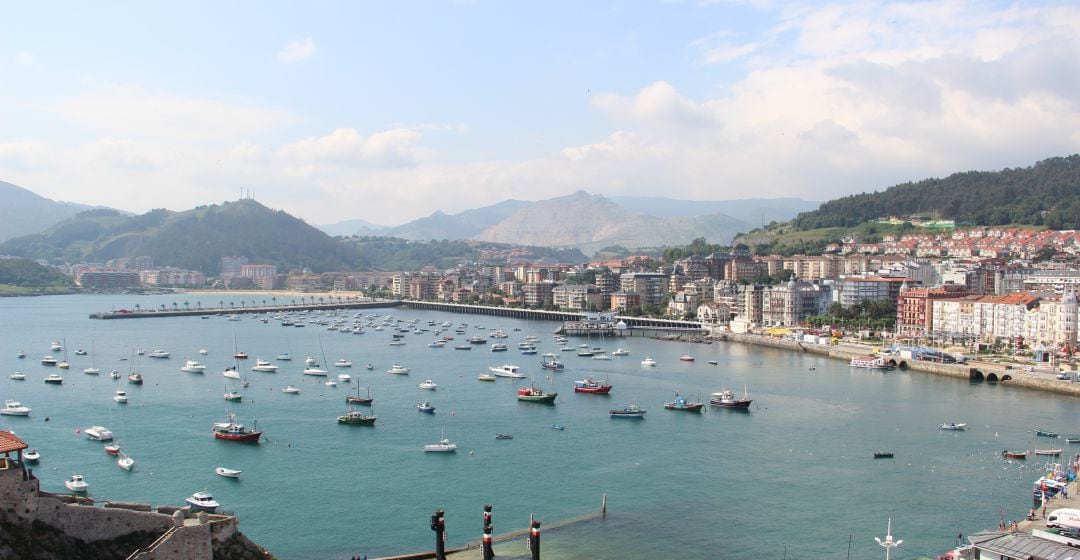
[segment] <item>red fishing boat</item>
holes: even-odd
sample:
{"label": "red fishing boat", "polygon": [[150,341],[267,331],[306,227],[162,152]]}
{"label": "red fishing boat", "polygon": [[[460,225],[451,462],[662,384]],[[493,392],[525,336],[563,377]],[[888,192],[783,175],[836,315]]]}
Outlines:
{"label": "red fishing boat", "polygon": [[595,381],[588,378],[574,382],[574,391],[582,393],[607,394],[611,391],[612,386],[605,381]]}
{"label": "red fishing boat", "polygon": [[228,422],[214,424],[213,429],[214,438],[231,441],[250,442],[258,443],[261,437],[262,433],[255,422],[255,427],[250,429],[235,421],[235,416],[230,414]]}

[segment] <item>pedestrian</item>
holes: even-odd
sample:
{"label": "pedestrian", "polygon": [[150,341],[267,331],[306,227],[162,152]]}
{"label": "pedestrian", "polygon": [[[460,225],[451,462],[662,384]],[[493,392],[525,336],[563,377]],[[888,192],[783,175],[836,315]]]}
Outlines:
{"label": "pedestrian", "polygon": [[1066,484],[1062,489],[1062,495],[1063,499],[1068,499],[1068,485]]}
{"label": "pedestrian", "polygon": [[1044,520],[1046,517],[1046,504],[1044,503],[1042,507],[1042,513],[1041,511],[1042,517]]}
{"label": "pedestrian", "polygon": [[1014,532],[1014,533],[1018,531],[1018,526],[1017,522],[1013,521],[1012,522],[1010,528],[1010,532]]}

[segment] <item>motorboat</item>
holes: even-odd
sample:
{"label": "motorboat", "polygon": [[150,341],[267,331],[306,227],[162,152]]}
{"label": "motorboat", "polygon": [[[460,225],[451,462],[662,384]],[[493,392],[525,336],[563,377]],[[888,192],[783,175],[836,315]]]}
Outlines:
{"label": "motorboat", "polygon": [[551,429],[562,431],[565,429],[565,426],[560,424],[551,424]]}
{"label": "motorboat", "polygon": [[293,359],[292,358],[289,352],[285,352],[276,356],[276,360],[283,361],[290,361]]}
{"label": "motorboat", "polygon": [[118,455],[120,451],[120,447],[119,444],[114,442],[114,443],[109,444],[104,447],[105,452],[110,455]]}
{"label": "motorboat", "polygon": [[505,365],[489,367],[489,371],[496,376],[500,377],[515,378],[524,378],[527,376],[519,372],[520,367],[515,365],[503,364]]}
{"label": "motorboat", "polygon": [[206,366],[193,359],[186,359],[185,364],[180,369],[181,371],[189,373],[204,373]]}
{"label": "motorboat", "polygon": [[360,411],[351,410],[337,418],[338,423],[347,424],[372,425],[376,422],[377,418],[376,416],[365,414]]}
{"label": "motorboat", "polygon": [[424,445],[424,452],[456,452],[458,446],[445,437],[435,444],[428,444]]}
{"label": "motorboat", "polygon": [[478,381],[488,382],[492,382],[496,381],[497,377],[495,375],[488,373],[481,373],[478,377]]}
{"label": "motorboat", "polygon": [[401,375],[406,375],[412,370],[397,363],[394,363],[391,368],[386,373]]}
{"label": "motorboat", "polygon": [[610,417],[615,418],[643,418],[647,411],[641,408],[636,404],[629,404],[624,407],[617,409],[610,409],[609,412]]}
{"label": "motorboat", "polygon": [[694,357],[687,354],[683,354],[685,355],[680,356],[679,360],[682,361],[687,362],[691,362],[696,361]]}
{"label": "motorboat", "polygon": [[16,371],[12,374],[9,377],[14,380],[24,380],[26,379],[26,375],[24,373]]}
{"label": "motorboat", "polygon": [[56,341],[52,341],[50,344],[50,350],[56,352],[62,351],[63,350],[63,346],[60,342]]}
{"label": "motorboat", "polygon": [[252,371],[272,373],[277,372],[278,366],[266,360],[257,357],[255,365],[251,369]]}
{"label": "motorboat", "polygon": [[369,363],[365,365],[365,369],[369,371],[371,371],[374,369],[374,365],[370,363]]}
{"label": "motorboat", "polygon": [[699,412],[704,408],[705,403],[701,402],[688,401],[686,397],[676,393],[675,400],[664,404],[665,409],[682,411]]}
{"label": "motorboat", "polygon": [[113,438],[113,432],[102,426],[93,426],[82,431],[87,435],[87,437],[93,440],[100,441],[111,441]]}
{"label": "motorboat", "polygon": [[300,389],[291,384],[286,386],[286,387],[282,389],[282,392],[288,394],[298,394],[300,393]]}
{"label": "motorboat", "polygon": [[239,351],[234,353],[234,359],[240,360],[247,359],[249,358],[248,354],[242,351]]}
{"label": "motorboat", "polygon": [[744,398],[737,398],[732,391],[725,389],[725,390],[711,394],[709,404],[713,406],[724,408],[729,408],[748,409],[753,400],[746,397],[744,388]]}
{"label": "motorboat", "polygon": [[120,372],[115,369],[110,372],[110,378],[114,380],[119,379],[121,376]]}
{"label": "motorboat", "polygon": [[220,476],[228,478],[238,478],[242,472],[241,470],[230,469],[225,467],[215,467],[215,473]]}
{"label": "motorboat", "polygon": [[27,416],[31,413],[31,408],[23,405],[18,401],[12,400],[6,400],[2,409],[0,409],[0,414],[12,416]]}
{"label": "motorboat", "polygon": [[193,511],[200,511],[210,513],[214,513],[219,506],[219,503],[213,499],[212,495],[207,491],[202,491],[194,493],[190,498],[189,496],[185,501]]}
{"label": "motorboat", "polygon": [[351,382],[351,378],[350,374],[342,373],[337,376],[339,381],[343,383],[349,383]]}
{"label": "motorboat", "polygon": [[229,366],[223,371],[222,375],[227,378],[234,379],[240,379],[240,375],[236,366]]}
{"label": "motorboat", "polygon": [[146,355],[151,358],[165,359],[170,357],[170,353],[166,351],[159,349],[155,349]]}
{"label": "motorboat", "polygon": [[418,385],[418,388],[423,389],[433,390],[437,389],[438,385],[431,379],[428,379]]}
{"label": "motorboat", "polygon": [[1002,456],[1007,459],[1012,459],[1023,460],[1027,458],[1029,451],[1018,452],[1005,450],[1002,452]]}
{"label": "motorboat", "polygon": [[16,358],[20,359],[24,359],[26,357],[26,353],[20,350],[20,351],[17,352],[16,357]]}
{"label": "motorboat", "polygon": [[947,422],[949,423],[944,423],[939,426],[939,429],[943,430],[954,431],[962,431],[966,429],[967,424],[962,422]]}
{"label": "motorboat", "polygon": [[117,390],[114,395],[113,398],[114,401],[121,404],[126,404],[128,401],[128,397],[125,391],[121,390]]}
{"label": "motorboat", "polygon": [[511,434],[503,434],[499,433],[501,434],[496,434],[495,439],[500,440],[506,440],[513,439],[513,435]]}
{"label": "motorboat", "polygon": [[135,460],[122,451],[120,451],[119,456],[117,461],[117,465],[121,468],[128,471],[132,470],[135,464]]}
{"label": "motorboat", "polygon": [[346,368],[352,367],[352,362],[346,359],[337,359],[334,364],[335,367]]}
{"label": "motorboat", "polygon": [[468,339],[469,344],[482,345],[487,343],[487,339],[481,336],[473,336]]}
{"label": "motorboat", "polygon": [[262,434],[256,423],[254,428],[248,428],[241,424],[236,422],[234,415],[230,415],[228,422],[214,424],[212,430],[215,438],[230,441],[258,443]]}
{"label": "motorboat", "polygon": [[208,353],[207,349],[203,348],[199,348],[198,353],[201,355],[208,355]]}
{"label": "motorboat", "polygon": [[657,365],[657,364],[656,360],[648,356],[642,360],[641,363],[642,366],[651,367],[653,367]]}
{"label": "motorboat", "polygon": [[132,372],[128,377],[129,383],[139,385],[143,384],[144,379],[141,374],[136,372]]}
{"label": "motorboat", "polygon": [[27,451],[27,452],[23,454],[23,459],[28,462],[35,463],[40,460],[40,453],[36,449],[32,449]]}
{"label": "motorboat", "polygon": [[432,414],[435,412],[435,407],[428,401],[422,401],[417,404],[417,411]]}
{"label": "motorboat", "polygon": [[324,384],[328,387],[335,387],[337,386],[337,382],[332,379],[328,379]]}
{"label": "motorboat", "polygon": [[53,373],[47,376],[44,380],[45,383],[50,384],[56,384],[58,385],[63,383],[63,377],[58,374]]}
{"label": "motorboat", "polygon": [[472,347],[466,344],[464,345],[455,345],[454,348],[456,350],[472,351]]}
{"label": "motorboat", "polygon": [[1064,452],[1062,448],[1053,448],[1049,449],[1035,449],[1034,454],[1038,456],[1055,456],[1060,455]]}
{"label": "motorboat", "polygon": [[85,356],[89,353],[83,349],[78,349],[73,353],[77,356]]}
{"label": "motorboat", "polygon": [[574,391],[582,393],[603,394],[609,394],[613,386],[605,382],[595,381],[586,377],[586,379],[574,381]]}
{"label": "motorboat", "polygon": [[849,367],[854,367],[868,369],[891,369],[895,366],[888,362],[882,356],[864,355],[852,357],[849,363]]}
{"label": "motorboat", "polygon": [[239,392],[235,391],[230,391],[225,393],[224,394],[224,400],[232,402],[238,402],[242,401],[242,396]]}
{"label": "motorboat", "polygon": [[55,366],[58,364],[58,360],[51,356],[43,356],[40,363],[46,366]]}
{"label": "motorboat", "polygon": [[622,348],[617,348],[615,351],[611,352],[612,357],[613,356],[623,356],[628,355],[631,353],[630,352]]}
{"label": "motorboat", "polygon": [[610,355],[607,354],[602,352],[594,353],[592,357],[593,360],[603,360],[608,361],[612,359]]}
{"label": "motorboat", "polygon": [[530,387],[523,387],[517,391],[517,399],[520,401],[547,404],[553,404],[558,394],[554,392],[550,393],[546,392],[539,388],[534,386]]}
{"label": "motorboat", "polygon": [[1046,437],[1053,438],[1058,438],[1059,434],[1055,432],[1052,432],[1036,428],[1034,431],[1036,436]]}
{"label": "motorboat", "polygon": [[873,452],[873,458],[876,459],[890,458],[894,458],[894,452]]}
{"label": "motorboat", "polygon": [[77,493],[88,493],[88,484],[82,475],[77,474],[73,474],[71,478],[64,482],[66,488],[72,492]]}
{"label": "motorboat", "polygon": [[490,350],[492,352],[504,352],[508,349],[506,344],[500,343],[495,343],[491,345]]}

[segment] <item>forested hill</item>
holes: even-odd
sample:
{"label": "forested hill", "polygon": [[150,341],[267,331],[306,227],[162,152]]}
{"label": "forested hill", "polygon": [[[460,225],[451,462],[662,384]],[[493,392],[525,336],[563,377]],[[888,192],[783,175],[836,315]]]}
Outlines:
{"label": "forested hill", "polygon": [[1048,227],[1052,229],[1080,229],[1080,154],[1066,157],[1050,158],[1029,167],[990,172],[973,171],[953,174],[943,179],[931,179],[893,186],[883,192],[865,193],[833,200],[822,204],[818,210],[801,213],[794,219],[797,230],[808,230],[827,227],[850,227],[878,217],[929,214],[961,224],[989,226],[1011,224],[1025,224]]}

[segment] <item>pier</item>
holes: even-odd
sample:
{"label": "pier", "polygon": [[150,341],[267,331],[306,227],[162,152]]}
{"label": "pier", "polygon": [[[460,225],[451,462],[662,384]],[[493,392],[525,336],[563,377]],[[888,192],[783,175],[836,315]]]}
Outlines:
{"label": "pier", "polygon": [[[657,331],[665,333],[690,332],[707,334],[709,329],[699,322],[656,318],[611,315],[612,321],[596,320],[597,313],[558,311],[464,304],[403,300],[401,304],[408,308],[458,313],[475,314],[528,320],[559,321],[564,323],[561,333],[570,335],[641,336],[654,335]],[[647,334],[646,331],[655,331]]]}
{"label": "pier", "polygon": [[155,309],[124,309],[106,312],[91,313],[88,318],[105,320],[113,319],[154,318],[193,316],[231,315],[276,313],[302,311],[314,311],[387,308],[401,306],[402,302],[394,300],[352,297],[354,298],[342,298],[337,301],[330,302],[250,306],[204,307],[169,308],[163,305]]}

